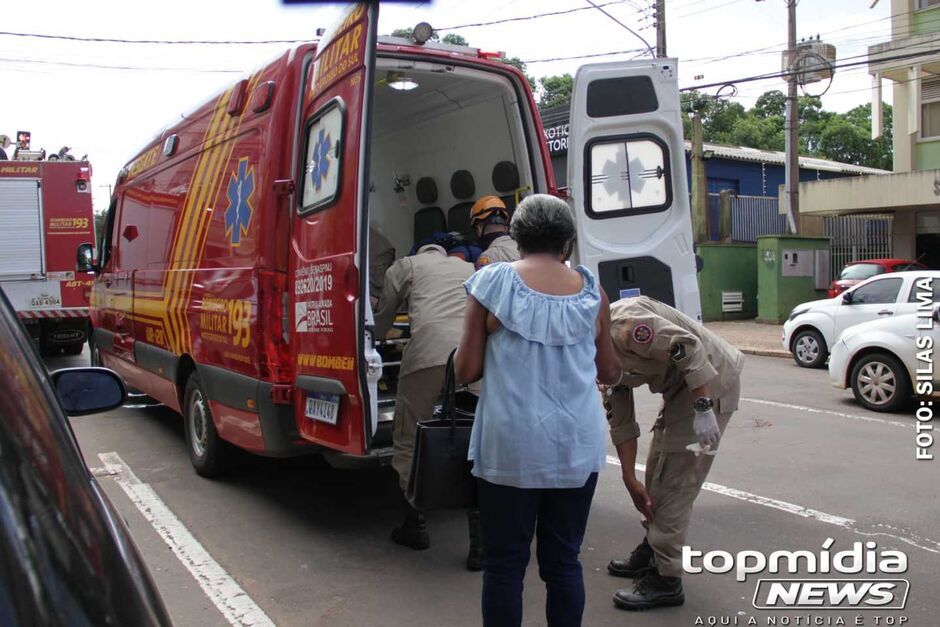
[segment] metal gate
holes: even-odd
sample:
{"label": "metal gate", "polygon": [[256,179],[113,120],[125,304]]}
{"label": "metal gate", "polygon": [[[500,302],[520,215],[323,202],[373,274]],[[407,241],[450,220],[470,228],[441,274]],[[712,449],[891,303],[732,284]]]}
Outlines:
{"label": "metal gate", "polygon": [[837,278],[842,268],[851,261],[893,257],[892,247],[893,217],[889,215],[866,215],[864,216],[837,216],[824,218],[825,232],[831,239],[831,278]]}

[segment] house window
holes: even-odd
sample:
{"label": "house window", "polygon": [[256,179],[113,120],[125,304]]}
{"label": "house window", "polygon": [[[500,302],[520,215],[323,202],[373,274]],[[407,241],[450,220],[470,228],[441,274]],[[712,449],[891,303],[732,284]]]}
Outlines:
{"label": "house window", "polygon": [[[940,137],[940,80],[924,80],[921,84],[921,136],[924,138],[936,138]],[[936,0],[937,6],[940,6],[940,0]]]}
{"label": "house window", "polygon": [[925,9],[937,6],[940,6],[940,0],[918,0],[918,9]]}

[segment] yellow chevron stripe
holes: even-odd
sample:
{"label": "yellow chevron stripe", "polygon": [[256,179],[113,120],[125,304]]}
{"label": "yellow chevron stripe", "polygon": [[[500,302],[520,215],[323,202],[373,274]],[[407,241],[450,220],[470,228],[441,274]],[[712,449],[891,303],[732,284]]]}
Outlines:
{"label": "yellow chevron stripe", "polygon": [[[168,271],[168,280],[165,286],[165,317],[167,321],[166,329],[167,341],[172,350],[178,354],[182,353],[181,346],[183,327],[175,315],[180,300],[183,268],[187,259],[189,244],[193,237],[193,221],[194,207],[198,207],[204,197],[208,172],[212,165],[213,150],[204,149],[197,162],[190,184],[185,205],[182,212]],[[228,100],[231,94],[230,90],[220,97],[204,139],[204,145],[212,141],[219,131],[220,126],[226,122]]]}
{"label": "yellow chevron stripe", "polygon": [[183,250],[176,293],[176,299],[170,312],[179,330],[177,342],[181,353],[191,351],[191,336],[186,313],[191,287],[194,280],[195,268],[199,266],[196,254],[200,226],[207,213],[211,218],[211,213],[205,210],[211,199],[224,164],[225,146],[234,123],[230,116],[223,123],[218,132],[222,135],[209,151],[209,156],[204,178],[200,183],[199,193],[188,217],[189,229]]}
{"label": "yellow chevron stripe", "polygon": [[[212,202],[217,198],[228,181],[230,173],[226,167],[236,146],[236,139],[244,117],[238,115],[236,124],[232,125],[225,135],[221,144],[222,157],[219,170],[213,183],[207,202]],[[214,212],[204,210],[197,213],[198,224],[193,255],[196,267],[200,265]],[[184,309],[181,313],[188,330],[188,319],[185,315],[185,307],[189,303],[195,274],[190,274],[183,296]],[[190,353],[192,350],[192,336],[188,331],[184,335],[184,346]],[[259,77],[255,76],[250,79],[245,93],[250,94],[257,83]]]}

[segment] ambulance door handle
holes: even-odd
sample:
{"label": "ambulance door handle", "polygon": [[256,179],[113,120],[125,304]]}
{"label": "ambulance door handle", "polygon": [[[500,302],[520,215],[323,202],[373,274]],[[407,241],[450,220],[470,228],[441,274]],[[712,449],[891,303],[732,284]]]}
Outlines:
{"label": "ambulance door handle", "polygon": [[878,312],[879,317],[880,316],[885,315],[893,315],[894,311],[887,309],[885,309]]}

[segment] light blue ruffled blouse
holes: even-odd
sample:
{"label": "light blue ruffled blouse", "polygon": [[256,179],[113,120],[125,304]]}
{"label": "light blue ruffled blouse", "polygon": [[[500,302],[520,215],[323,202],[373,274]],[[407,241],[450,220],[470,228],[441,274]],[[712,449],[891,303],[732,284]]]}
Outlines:
{"label": "light blue ruffled blouse", "polygon": [[596,321],[601,300],[596,280],[589,270],[579,265],[584,284],[580,293],[563,296],[548,295],[529,288],[509,263],[497,263],[486,266],[464,283],[467,291],[500,321],[502,327],[486,339],[483,383],[470,440],[468,459],[473,460],[473,475],[489,482],[521,488],[582,488],[591,473],[600,471],[605,462],[606,426],[600,395],[596,385],[595,347]]}

